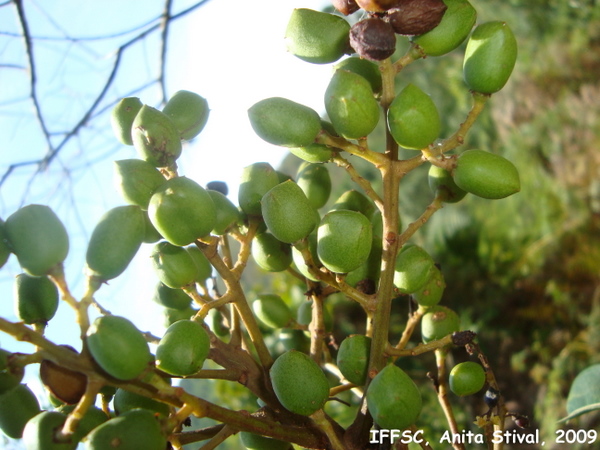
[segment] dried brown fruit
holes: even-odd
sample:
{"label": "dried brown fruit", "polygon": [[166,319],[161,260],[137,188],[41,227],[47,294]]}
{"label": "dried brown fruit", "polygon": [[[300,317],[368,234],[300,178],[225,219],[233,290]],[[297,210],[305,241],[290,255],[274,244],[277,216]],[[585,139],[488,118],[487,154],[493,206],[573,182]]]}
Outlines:
{"label": "dried brown fruit", "polygon": [[386,19],[393,28],[396,33],[403,35],[421,35],[435,28],[441,21],[446,11],[447,7],[442,0],[404,0],[395,8],[389,10]]}
{"label": "dried brown fruit", "polygon": [[395,6],[403,0],[356,0],[356,2],[360,7],[366,11],[373,12],[383,12]]}
{"label": "dried brown fruit", "polygon": [[341,13],[345,15],[351,14],[355,12],[360,8],[355,0],[333,0],[332,3],[335,8]]}
{"label": "dried brown fruit", "polygon": [[350,32],[350,44],[355,51],[362,57],[369,60],[376,61],[384,60],[389,57],[394,53],[396,46],[396,37],[393,29],[391,25],[378,18],[373,17],[361,21],[352,26]]}

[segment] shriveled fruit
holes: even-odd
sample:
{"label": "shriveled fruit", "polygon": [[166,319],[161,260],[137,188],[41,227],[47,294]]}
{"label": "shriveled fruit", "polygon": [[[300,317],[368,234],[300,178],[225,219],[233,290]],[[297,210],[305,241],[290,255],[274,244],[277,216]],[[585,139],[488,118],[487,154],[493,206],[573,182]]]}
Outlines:
{"label": "shriveled fruit", "polygon": [[115,412],[119,415],[131,410],[141,408],[152,412],[163,418],[167,417],[169,415],[170,411],[169,405],[139,394],[119,388],[116,392],[113,401]]}
{"label": "shriveled fruit", "polygon": [[457,159],[456,166],[452,173],[453,179],[457,186],[466,191],[483,198],[490,199],[501,199],[520,191],[520,179],[519,174],[515,166],[507,159],[499,155],[484,151],[485,150],[472,149],[461,153]]}
{"label": "shriveled fruit", "polygon": [[433,29],[439,24],[443,17],[447,7],[442,0],[404,0],[394,8],[388,11],[386,19],[392,26],[395,32],[402,35],[421,35]]}
{"label": "shriveled fruit", "polygon": [[93,430],[84,440],[86,450],[104,450],[108,449],[129,450],[164,450],[167,443],[166,437],[162,434],[159,422],[152,412],[142,409],[134,409],[109,420]]}
{"label": "shriveled fruit", "polygon": [[339,16],[327,13],[304,8],[294,9],[288,23],[285,35],[287,50],[298,58],[311,63],[324,64],[336,61],[347,52],[349,45],[349,39],[348,35],[350,27],[347,21]]}
{"label": "shriveled fruit", "polygon": [[240,208],[248,215],[261,215],[261,199],[269,190],[279,184],[279,179],[276,171],[270,164],[263,162],[258,162],[245,167],[242,172],[238,194],[238,200]]}
{"label": "shriveled fruit", "polygon": [[416,302],[421,306],[433,306],[439,303],[445,289],[446,285],[444,278],[440,270],[435,265],[432,269],[432,275],[422,288],[412,294]]}
{"label": "shriveled fruit", "polygon": [[293,321],[293,316],[290,309],[280,296],[273,294],[261,294],[256,298],[252,304],[252,308],[258,319],[267,326],[273,328],[282,328],[290,325]]}
{"label": "shriveled fruit", "polygon": [[166,331],[159,343],[156,352],[156,364],[157,368],[172,375],[181,376],[186,376],[194,374],[200,370],[210,350],[210,340],[208,335],[200,323],[190,320],[181,320],[172,324]]}
{"label": "shriveled fruit", "polygon": [[11,367],[9,364],[9,360],[12,354],[4,349],[0,349],[0,396],[20,384],[24,375],[24,369],[21,367]]}
{"label": "shriveled fruit", "polygon": [[291,350],[279,356],[269,371],[274,391],[278,399],[285,408],[294,413],[307,416],[312,414],[323,407],[329,396],[329,385],[326,377],[321,368],[310,358],[305,354],[295,350]]}
{"label": "shriveled fruit", "polygon": [[58,308],[59,297],[58,290],[55,284],[46,277],[33,277],[24,273],[16,276],[14,287],[15,311],[20,320],[28,324],[37,324],[44,325],[53,318]]}
{"label": "shriveled fruit", "polygon": [[44,276],[56,266],[64,261],[69,251],[69,240],[66,229],[52,209],[44,205],[33,204],[21,208],[6,219],[5,226],[6,237],[11,248],[16,255],[23,270],[33,276]]}
{"label": "shriveled fruit", "polygon": [[78,441],[71,436],[62,440],[58,440],[56,435],[58,430],[63,426],[67,418],[66,414],[56,411],[43,411],[29,420],[26,425],[23,432],[23,443],[25,450],[73,450],[78,446]]}
{"label": "shriveled fruit", "polygon": [[388,125],[393,138],[400,146],[410,149],[422,149],[430,145],[434,140],[438,138],[441,128],[441,123],[438,111],[430,96],[413,84],[409,84],[396,96],[389,108],[388,113]]}
{"label": "shriveled fruit", "polygon": [[418,44],[427,56],[441,56],[455,49],[466,39],[474,25],[477,17],[477,12],[467,0],[443,0],[448,8],[438,26],[428,32],[414,38],[413,41]]}
{"label": "shriveled fruit", "polygon": [[0,396],[0,430],[9,437],[13,439],[20,439],[23,435],[23,431],[28,421],[40,412],[40,406],[36,397],[26,384],[20,384],[1,395]]}
{"label": "shriveled fruit", "polygon": [[337,365],[341,372],[348,381],[357,385],[361,386],[365,384],[367,376],[370,353],[371,342],[371,338],[363,335],[351,335],[343,340],[339,348],[337,356]]}
{"label": "shriveled fruit", "polygon": [[178,130],[172,120],[164,113],[148,105],[144,105],[137,114],[132,125],[132,140],[134,146],[142,158],[157,167],[167,167],[172,165],[180,155],[182,150],[182,146]]}
{"label": "shriveled fruit", "polygon": [[350,45],[361,58],[373,61],[380,61],[392,56],[396,49],[396,38],[393,27],[388,23],[377,17],[371,17],[355,23],[351,28],[350,33]]}
{"label": "shriveled fruit", "polygon": [[[83,373],[74,371],[61,366],[50,360],[44,359],[40,364],[40,379],[48,391],[57,399],[66,404],[77,404],[84,394],[87,384],[87,378]],[[64,347],[77,354],[74,348],[65,345]]]}
{"label": "shriveled fruit", "polygon": [[290,444],[286,442],[248,432],[241,432],[240,435],[242,444],[249,450],[290,450]]}
{"label": "shriveled fruit", "polygon": [[347,273],[357,268],[366,261],[370,253],[372,242],[372,229],[370,221],[361,213],[348,210],[334,210],[324,216],[318,229],[318,234],[317,252],[319,259],[325,267],[333,272],[342,273]]}
{"label": "shriveled fruit", "polygon": [[317,217],[316,210],[312,205],[302,190],[295,182],[290,180],[277,185],[268,191],[263,197],[261,201],[261,209],[264,220],[270,232],[279,240],[285,243],[293,243],[308,236],[314,229],[317,223]]}
{"label": "shriveled fruit", "polygon": [[437,306],[430,307],[421,319],[421,328],[422,338],[424,342],[440,339],[459,330],[460,324],[460,320],[456,312],[444,306],[436,305]]}
{"label": "shriveled fruit", "polygon": [[112,279],[123,273],[141,246],[145,235],[145,226],[144,213],[138,206],[128,205],[113,208],[103,215],[91,235],[86,254],[87,275],[103,281]]}
{"label": "shriveled fruit", "polygon": [[291,249],[290,245],[282,242],[275,238],[271,233],[264,232],[255,236],[252,245],[252,256],[256,263],[263,269],[272,272],[280,272],[287,269],[291,264],[292,260]]}
{"label": "shriveled fruit", "polygon": [[272,144],[287,147],[300,147],[308,145],[314,142],[321,128],[321,123],[318,113],[312,109],[288,99],[277,97],[272,97],[260,101],[253,105],[248,111],[251,126],[259,137]]}
{"label": "shriveled fruit", "polygon": [[403,293],[412,293],[417,291],[423,287],[429,281],[433,274],[434,262],[430,255],[421,247],[416,245],[405,245],[398,255],[395,264],[394,285]]}
{"label": "shriveled fruit", "polygon": [[226,233],[228,229],[241,220],[241,215],[239,209],[223,194],[215,190],[207,189],[207,191],[213,202],[215,207],[216,215],[215,224],[211,233],[217,235],[222,235]]}
{"label": "shriveled fruit", "polygon": [[153,299],[156,302],[167,308],[172,308],[182,310],[190,306],[191,302],[191,298],[181,289],[174,289],[167,286],[160,282],[159,282],[156,287]]}
{"label": "shriveled fruit", "polygon": [[428,175],[428,181],[430,188],[435,195],[440,197],[445,203],[455,203],[461,200],[466,196],[467,192],[457,186],[453,179],[451,174],[446,170],[438,166],[432,165],[429,170]]}
{"label": "shriveled fruit", "polygon": [[366,11],[373,12],[384,12],[397,5],[402,0],[356,0],[356,2],[360,7]]}
{"label": "shriveled fruit", "polygon": [[348,139],[356,139],[364,137],[371,133],[377,124],[380,116],[379,105],[375,99],[369,82],[364,78],[356,73],[345,70],[337,70],[333,76],[325,92],[325,107],[328,115],[337,133]]}
{"label": "shriveled fruit", "polygon": [[351,14],[359,10],[360,8],[355,0],[333,0],[332,3],[335,8],[341,13],[345,15]]}
{"label": "shriveled fruit", "polygon": [[320,164],[313,164],[305,163],[300,166],[296,177],[296,181],[299,187],[302,189],[312,206],[318,209],[324,206],[328,200],[331,193],[331,179],[327,166]]}
{"label": "shriveled fruit", "polygon": [[93,358],[104,371],[113,377],[122,380],[129,380],[137,377],[147,368],[151,360],[151,356],[148,344],[143,335],[132,322],[126,318],[119,316],[108,315],[96,318],[86,332],[86,344]]}
{"label": "shriveled fruit", "polygon": [[197,239],[210,233],[216,223],[216,213],[215,206],[210,196],[204,188],[194,181],[185,177],[177,177],[169,180],[158,188],[151,197],[148,209],[148,214],[152,223],[161,235],[172,244],[182,246],[190,244]]}
{"label": "shriveled fruit", "polygon": [[422,406],[422,398],[419,390],[411,378],[401,369],[392,363],[380,371],[371,382],[367,390],[367,407],[375,422],[383,429],[404,429],[415,423],[420,413]]}
{"label": "shriveled fruit", "polygon": [[367,80],[370,84],[373,92],[376,94],[380,93],[382,88],[382,78],[380,69],[375,63],[359,57],[350,57],[343,60],[333,67],[337,70],[338,69],[346,70],[358,74]]}
{"label": "shriveled fruit", "polygon": [[198,268],[192,257],[186,249],[181,247],[175,246],[167,242],[159,242],[154,248],[151,256],[155,272],[160,281],[167,286],[174,289],[179,289],[190,284],[194,283],[198,275]]}
{"label": "shriveled fruit", "polygon": [[465,396],[474,394],[480,391],[483,387],[486,381],[486,376],[485,371],[480,364],[472,361],[467,361],[457,364],[451,371],[449,377],[449,386],[452,392],[460,396]]}
{"label": "shriveled fruit", "polygon": [[476,27],[469,39],[465,52],[463,67],[464,78],[467,85],[471,90],[486,94],[492,94],[502,89],[510,77],[516,62],[518,50],[517,43],[513,33],[506,22],[494,21],[482,24]]}
{"label": "shriveled fruit", "polygon": [[203,129],[208,121],[209,109],[207,100],[203,97],[193,92],[181,90],[175,93],[168,101],[163,109],[163,113],[167,115],[173,122],[179,133],[180,138],[184,140],[190,140],[197,136]]}
{"label": "shriveled fruit", "polygon": [[129,97],[121,99],[111,112],[111,124],[114,134],[120,142],[126,145],[133,145],[132,138],[132,125],[136,116],[143,105],[139,98],[135,97]]}
{"label": "shriveled fruit", "polygon": [[114,162],[114,176],[115,184],[125,201],[130,204],[138,206],[144,210],[147,210],[150,199],[155,190],[166,181],[163,175],[151,164],[146,161],[138,159],[127,159]]}

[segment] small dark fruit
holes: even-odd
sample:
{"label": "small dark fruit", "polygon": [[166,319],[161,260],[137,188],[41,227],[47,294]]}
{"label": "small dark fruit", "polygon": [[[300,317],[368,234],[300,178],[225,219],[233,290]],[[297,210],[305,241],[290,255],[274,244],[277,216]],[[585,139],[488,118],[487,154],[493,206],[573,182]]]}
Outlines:
{"label": "small dark fruit", "polygon": [[360,56],[366,59],[374,61],[380,61],[389,57],[395,52],[396,46],[396,38],[394,30],[390,24],[376,17],[372,17],[358,22],[351,27],[350,32],[350,45]]}
{"label": "small dark fruit", "polygon": [[446,11],[447,7],[442,0],[404,0],[395,8],[389,10],[386,19],[392,26],[395,32],[402,35],[421,35],[435,28],[441,21]]}

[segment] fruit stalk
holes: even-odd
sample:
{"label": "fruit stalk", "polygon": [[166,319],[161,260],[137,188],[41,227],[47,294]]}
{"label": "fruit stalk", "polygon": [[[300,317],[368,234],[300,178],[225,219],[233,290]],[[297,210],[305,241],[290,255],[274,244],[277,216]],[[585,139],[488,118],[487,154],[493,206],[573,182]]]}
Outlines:
{"label": "fruit stalk", "polygon": [[[442,348],[435,351],[437,370],[437,381],[436,385],[438,396],[438,400],[446,416],[448,424],[452,433],[457,434],[460,432],[450,403],[448,399],[448,386],[447,382],[448,376],[446,364],[447,348]],[[453,443],[453,447],[457,450],[464,450],[465,448],[463,444],[459,443]]]}

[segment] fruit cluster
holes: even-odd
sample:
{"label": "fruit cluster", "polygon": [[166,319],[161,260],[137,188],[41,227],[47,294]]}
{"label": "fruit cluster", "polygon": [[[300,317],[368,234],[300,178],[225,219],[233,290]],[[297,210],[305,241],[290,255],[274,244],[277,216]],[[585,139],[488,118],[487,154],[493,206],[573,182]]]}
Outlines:
{"label": "fruit cluster", "polygon": [[[404,362],[406,358],[434,352],[438,368],[435,385],[451,428],[456,428],[446,388],[460,396],[478,393],[487,383],[497,399],[482,424],[502,423],[505,413],[489,363],[473,341],[474,333],[460,331],[459,315],[441,303],[446,283],[441,269],[423,247],[408,241],[440,207],[459,201],[469,193],[486,199],[500,199],[520,191],[518,170],[504,157],[477,148],[455,153],[492,93],[502,89],[513,69],[517,44],[507,24],[489,21],[474,28],[477,13],[468,0],[346,0],[333,3],[344,16],[363,9],[368,15],[351,27],[343,16],[304,9],[294,9],[286,31],[287,50],[308,63],[333,63],[348,53],[358,53],[337,63],[324,96],[325,119],[311,108],[288,99],[272,96],[253,105],[247,112],[254,131],[265,141],[288,149],[303,162],[292,178],[261,161],[243,168],[236,205],[227,196],[226,185],[214,181],[205,187],[178,173],[177,162],[185,142],[200,134],[209,117],[208,101],[196,93],[179,90],[161,110],[143,104],[138,98],[124,98],[113,110],[112,127],[121,143],[134,146],[140,158],[115,162],[115,183],[127,204],[110,209],[93,229],[86,253],[87,288],[80,301],[70,293],[62,265],[69,251],[69,236],[57,215],[45,205],[25,205],[0,224],[0,261],[3,265],[13,252],[24,272],[15,281],[15,305],[21,322],[14,324],[0,317],[0,330],[36,345],[36,351],[29,355],[0,350],[0,429],[13,439],[23,436],[26,448],[73,449],[83,440],[87,449],[126,448],[164,449],[168,440],[176,449],[193,440],[211,439],[211,449],[238,430],[247,449],[289,449],[291,442],[308,448],[367,449],[370,427],[416,430],[423,405],[421,380],[414,380]],[[409,83],[396,91],[396,79],[405,66],[427,56],[440,56],[457,48],[470,35],[464,58],[464,80],[473,97],[473,109],[454,135],[441,139],[441,117],[434,100],[420,87]],[[109,314],[93,297],[103,284],[124,272],[143,244],[153,244],[151,265],[158,280],[154,300],[164,306],[168,325],[161,338],[143,334],[129,318]],[[240,382],[259,400],[256,412],[238,412],[193,395],[171,382],[180,378],[209,378]],[[428,165],[432,202],[416,222],[401,224],[398,197],[402,177],[421,165]],[[288,272],[290,285],[302,281],[307,301],[291,301],[288,293],[252,292],[244,287],[242,275],[251,260],[265,272]],[[44,328],[59,306],[59,296],[74,310],[82,338],[81,350],[57,345],[44,338]],[[328,311],[329,297],[337,292],[363,309],[366,333],[345,335],[337,347],[331,330],[341,322]],[[41,411],[37,398],[22,381],[25,366],[40,362],[40,377],[57,409]],[[353,392],[347,400],[357,411],[353,425],[345,429],[331,416],[330,399]],[[398,343],[391,344],[390,312],[393,301],[411,305],[411,312]],[[333,198],[329,165],[341,166],[357,186]],[[465,361],[447,373],[445,355],[461,345],[482,361]],[[225,425],[190,434],[182,431],[190,416],[211,418]],[[380,186],[366,180],[352,163],[355,157],[371,163],[381,174]],[[386,134],[385,149],[372,149],[367,139],[384,117]],[[409,52],[393,62],[397,35],[409,35]],[[220,278],[224,293],[209,289],[209,280]],[[414,158],[399,159],[398,147],[414,151]],[[92,320],[88,307],[95,304],[102,313]],[[231,238],[239,242],[237,257],[232,254]],[[421,343],[410,341],[420,326]]]}

